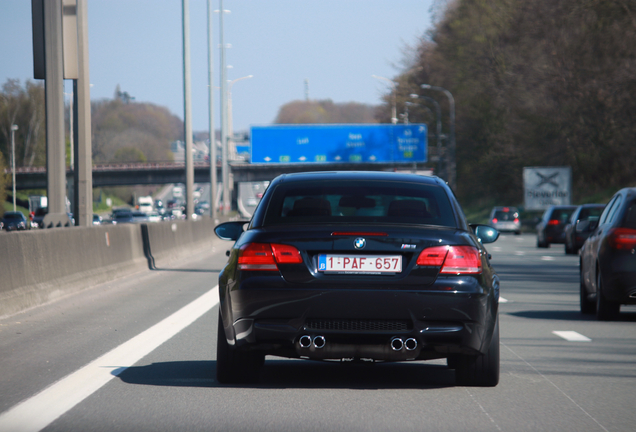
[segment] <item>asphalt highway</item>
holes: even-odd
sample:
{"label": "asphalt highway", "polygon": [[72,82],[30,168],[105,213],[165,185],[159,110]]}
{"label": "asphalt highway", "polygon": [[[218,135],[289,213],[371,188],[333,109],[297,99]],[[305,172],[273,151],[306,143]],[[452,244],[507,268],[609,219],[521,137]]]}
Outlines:
{"label": "asphalt highway", "polygon": [[500,323],[501,333],[501,383],[495,388],[458,387],[444,361],[383,364],[349,364],[313,362],[268,357],[258,385],[222,386],[215,381],[215,357],[218,295],[215,289],[218,271],[223,267],[230,243],[216,241],[213,251],[85,291],[0,320],[0,432],[33,431],[435,431],[633,431],[636,418],[636,308],[623,308],[619,322],[600,322],[579,312],[578,256],[566,256],[561,245],[537,250],[534,235],[505,235],[488,248],[501,281]]}

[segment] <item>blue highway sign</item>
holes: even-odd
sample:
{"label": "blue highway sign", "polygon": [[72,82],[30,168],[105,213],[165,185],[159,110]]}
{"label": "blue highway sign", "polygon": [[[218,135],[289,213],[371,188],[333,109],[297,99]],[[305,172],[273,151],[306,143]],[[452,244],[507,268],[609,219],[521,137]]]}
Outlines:
{"label": "blue highway sign", "polygon": [[393,162],[427,162],[427,124],[396,125],[380,124],[339,124],[337,125],[291,125],[251,126],[251,162],[255,164],[270,163],[329,163],[376,162],[380,163]]}

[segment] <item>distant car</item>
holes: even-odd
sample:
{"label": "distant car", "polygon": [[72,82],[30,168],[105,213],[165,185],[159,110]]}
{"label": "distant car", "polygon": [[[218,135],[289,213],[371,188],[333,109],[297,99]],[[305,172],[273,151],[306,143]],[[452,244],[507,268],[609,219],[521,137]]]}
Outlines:
{"label": "distant car", "polygon": [[37,209],[36,209],[31,219],[31,227],[34,228],[44,228],[43,224],[43,220],[46,215],[48,212],[48,208],[46,207],[41,207]]}
{"label": "distant car", "polygon": [[576,208],[576,206],[567,205],[565,206],[550,206],[544,213],[540,222],[536,227],[537,233],[537,247],[542,248],[549,248],[551,243],[563,244],[565,241],[564,230],[565,226]]}
{"label": "distant car", "polygon": [[604,204],[585,204],[578,207],[573,213],[568,223],[564,228],[565,242],[565,254],[577,254],[581,247],[591,232],[591,227],[596,220],[597,222],[605,206]]}
{"label": "distant car", "polygon": [[103,220],[101,216],[97,214],[93,214],[93,219],[92,224],[95,225],[101,225]]}
{"label": "distant car", "polygon": [[131,210],[127,208],[123,208],[121,209],[113,209],[111,216],[111,224],[134,223],[134,218],[133,214]]}
{"label": "distant car", "polygon": [[515,207],[494,207],[490,214],[489,224],[500,232],[512,232],[516,235],[521,234],[521,223],[519,217],[519,210]]}
{"label": "distant car", "polygon": [[592,231],[580,251],[580,305],[582,313],[592,313],[596,310],[596,317],[600,320],[611,320],[617,318],[622,304],[636,304],[636,188],[624,188],[615,194],[605,208],[598,221],[592,223]]}
{"label": "distant car", "polygon": [[147,222],[149,221],[149,217],[147,213],[142,211],[132,211],[133,219],[134,223],[140,223]]}
{"label": "distant car", "polygon": [[274,179],[265,193],[250,222],[242,221],[227,222],[216,227],[215,232],[221,239],[234,241],[228,263],[219,275],[219,316],[216,363],[217,381],[223,383],[257,380],[266,355],[319,360],[400,361],[446,359],[458,385],[495,386],[499,379],[499,333],[498,314],[499,278],[490,263],[484,244],[494,242],[500,234],[490,226],[468,224],[453,193],[441,179],[410,174],[350,171],[285,174]]}
{"label": "distant car", "polygon": [[148,220],[148,222],[152,222],[153,223],[162,221],[162,216],[156,211],[152,212],[147,214]]}
{"label": "distant car", "polygon": [[12,231],[25,230],[29,229],[28,219],[25,217],[23,213],[16,211],[9,211],[4,213],[2,220],[2,228],[6,231]]}

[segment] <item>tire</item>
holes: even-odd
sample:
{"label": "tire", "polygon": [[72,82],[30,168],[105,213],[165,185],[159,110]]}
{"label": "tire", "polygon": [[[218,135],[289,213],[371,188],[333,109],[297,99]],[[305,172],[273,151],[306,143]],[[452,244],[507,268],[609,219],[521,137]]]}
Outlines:
{"label": "tire", "polygon": [[593,314],[595,311],[595,303],[589,300],[587,295],[587,291],[585,287],[582,274],[580,274],[580,309],[582,314]]}
{"label": "tire", "polygon": [[456,381],[457,385],[468,386],[474,386],[493,387],[497,385],[499,381],[500,369],[500,351],[499,324],[497,318],[490,345],[487,352],[482,355],[458,355],[455,367]]}
{"label": "tire", "polygon": [[599,321],[609,321],[614,320],[618,317],[620,310],[620,303],[610,301],[606,299],[603,293],[602,286],[602,278],[599,270],[597,277],[597,291],[596,312],[596,316]]}
{"label": "tire", "polygon": [[537,236],[537,247],[540,248],[548,248],[549,246],[550,245],[546,242],[540,240],[539,236]]}
{"label": "tire", "polygon": [[218,326],[217,345],[216,374],[218,382],[225,384],[257,382],[264,360],[264,356],[256,353],[243,352],[237,351],[231,348],[227,341],[223,327],[223,323],[219,312]]}

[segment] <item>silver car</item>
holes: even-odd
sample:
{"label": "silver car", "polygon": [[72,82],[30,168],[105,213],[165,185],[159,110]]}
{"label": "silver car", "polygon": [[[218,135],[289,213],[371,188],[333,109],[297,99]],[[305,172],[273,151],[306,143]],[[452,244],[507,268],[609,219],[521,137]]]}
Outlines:
{"label": "silver car", "polygon": [[488,224],[500,232],[514,232],[515,236],[521,234],[521,223],[519,217],[519,210],[515,207],[494,207],[490,214],[490,215]]}

